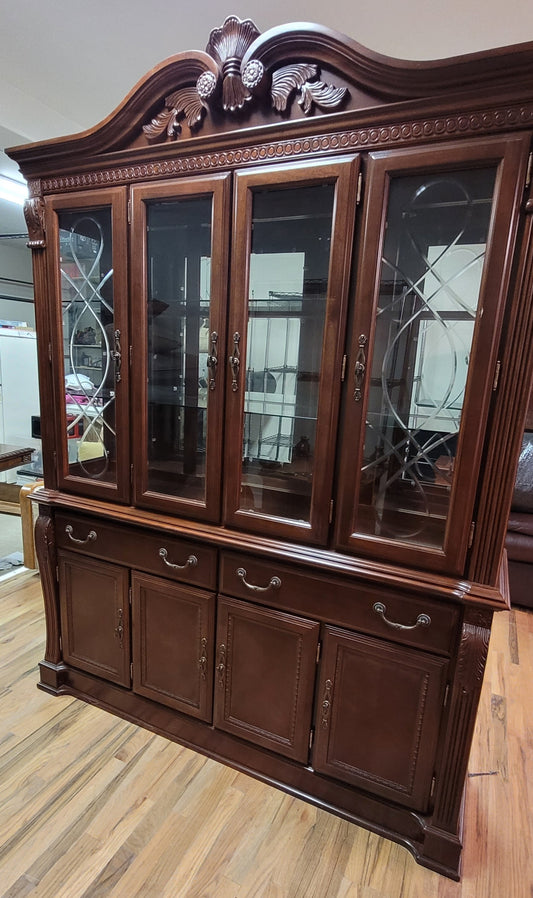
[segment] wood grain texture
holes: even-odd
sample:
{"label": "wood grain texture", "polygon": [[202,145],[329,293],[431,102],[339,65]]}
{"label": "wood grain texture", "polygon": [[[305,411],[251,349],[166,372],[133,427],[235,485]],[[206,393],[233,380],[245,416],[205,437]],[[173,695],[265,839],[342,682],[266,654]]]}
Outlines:
{"label": "wood grain texture", "polygon": [[406,849],[71,697],[54,698],[36,689],[37,665],[44,651],[44,619],[40,584],[37,575],[23,574],[0,585],[0,898],[252,898],[492,898],[500,895],[531,898],[533,883],[532,834],[533,806],[533,701],[530,688],[533,675],[533,614],[522,611],[496,614],[468,775],[462,881],[457,884],[417,865]]}

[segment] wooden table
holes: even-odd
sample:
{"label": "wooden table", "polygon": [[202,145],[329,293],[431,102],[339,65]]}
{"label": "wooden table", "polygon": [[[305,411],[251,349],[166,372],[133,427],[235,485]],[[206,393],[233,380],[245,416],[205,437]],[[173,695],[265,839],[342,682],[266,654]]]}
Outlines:
{"label": "wooden table", "polygon": [[29,447],[20,448],[16,446],[0,443],[0,472],[2,472],[22,464],[30,462],[34,449]]}

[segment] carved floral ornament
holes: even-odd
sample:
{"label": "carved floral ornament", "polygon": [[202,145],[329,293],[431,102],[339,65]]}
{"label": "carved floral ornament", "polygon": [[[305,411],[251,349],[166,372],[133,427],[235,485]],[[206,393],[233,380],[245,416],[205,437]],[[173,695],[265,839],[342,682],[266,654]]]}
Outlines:
{"label": "carved floral ornament", "polygon": [[[251,20],[242,21],[233,16],[227,18],[222,27],[212,30],[206,50],[216,64],[217,74],[210,70],[204,71],[197,80],[196,85],[178,89],[166,97],[162,111],[148,124],[143,127],[144,134],[151,141],[165,136],[175,140],[181,132],[180,120],[184,118],[191,131],[198,127],[211,104],[220,102],[225,112],[236,113],[254,98],[254,93],[268,81],[268,92],[273,110],[283,113],[297,93],[299,104],[307,116],[317,107],[324,111],[331,111],[339,107],[348,94],[347,88],[329,85],[319,80],[319,70],[317,65],[312,63],[297,63],[283,66],[268,73],[260,60],[252,59],[242,66],[243,57],[260,33]],[[219,98],[219,85],[222,93]]]}

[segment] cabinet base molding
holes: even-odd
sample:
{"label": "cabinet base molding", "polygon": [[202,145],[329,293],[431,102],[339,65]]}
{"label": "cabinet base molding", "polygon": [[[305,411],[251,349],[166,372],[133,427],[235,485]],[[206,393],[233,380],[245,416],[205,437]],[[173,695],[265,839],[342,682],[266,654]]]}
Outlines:
{"label": "cabinet base molding", "polygon": [[59,694],[66,680],[68,670],[66,665],[62,663],[55,663],[44,660],[39,663],[40,675],[40,679],[38,687],[55,695]]}
{"label": "cabinet base molding", "polygon": [[431,818],[377,799],[362,791],[317,774],[311,766],[305,767],[222,732],[209,725],[164,707],[124,689],[63,664],[55,665],[41,661],[41,680],[38,687],[54,696],[69,695],[109,712],[244,773],[389,840],[396,842],[410,851],[418,863],[438,873],[455,880],[459,879],[461,848],[460,834],[450,834],[431,826]]}

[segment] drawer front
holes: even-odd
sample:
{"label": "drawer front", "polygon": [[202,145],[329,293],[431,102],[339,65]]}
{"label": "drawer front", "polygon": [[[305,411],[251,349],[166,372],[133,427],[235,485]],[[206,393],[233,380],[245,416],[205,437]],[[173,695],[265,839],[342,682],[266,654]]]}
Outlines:
{"label": "drawer front", "polygon": [[367,586],[354,580],[326,575],[295,567],[238,553],[223,552],[221,557],[220,580],[220,592],[250,601],[313,618],[328,623],[354,629],[393,641],[450,655],[456,637],[460,614],[460,607],[443,602]]}
{"label": "drawer front", "polygon": [[87,555],[122,564],[126,566],[194,585],[212,589],[216,589],[216,549],[184,539],[169,533],[147,530],[91,517],[61,512],[56,514],[56,539],[58,547],[81,552]]}

